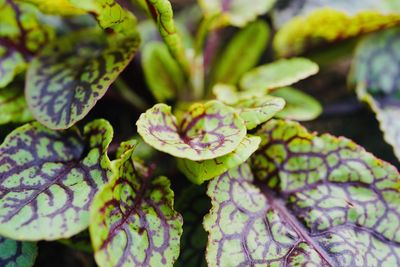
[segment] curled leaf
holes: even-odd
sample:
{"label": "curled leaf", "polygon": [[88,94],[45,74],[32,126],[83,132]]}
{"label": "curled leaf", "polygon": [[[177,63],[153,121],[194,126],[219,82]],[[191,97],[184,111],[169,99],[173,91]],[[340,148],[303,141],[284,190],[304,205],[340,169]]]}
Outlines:
{"label": "curled leaf", "polygon": [[276,97],[280,97],[285,100],[285,106],[282,111],[276,114],[276,117],[300,121],[305,121],[312,120],[318,117],[322,112],[322,107],[320,103],[313,97],[297,89],[290,87],[283,87],[285,88],[280,88],[271,92],[270,94]]}
{"label": "curled leaf", "polygon": [[291,85],[299,81],[317,73],[319,69],[317,64],[306,58],[293,58],[289,59],[283,59],[256,68],[246,73],[240,81],[241,88],[245,90],[252,90],[267,91],[272,89]]}
{"label": "curled leaf", "polygon": [[132,59],[139,45],[139,39],[136,34],[129,38],[122,38],[118,36],[106,36],[97,31],[91,30],[68,35],[47,45],[31,63],[27,74],[26,95],[29,107],[35,118],[43,124],[52,129],[65,129],[82,119],[105,93],[111,84]]}
{"label": "curled leaf", "polygon": [[397,158],[400,159],[400,81],[399,73],[400,69],[400,54],[398,50],[400,42],[400,28],[394,28],[368,37],[360,43],[356,51],[355,57],[352,68],[352,77],[357,86],[357,93],[360,99],[368,103],[375,112],[386,141],[393,146]]}
{"label": "curled leaf", "polygon": [[193,161],[185,159],[178,159],[178,167],[180,171],[182,171],[189,180],[196,184],[201,184],[208,180],[209,180],[218,176],[225,172],[229,169],[233,168],[241,164],[247,160],[257,149],[261,141],[260,137],[254,136],[250,136],[244,138],[236,149],[232,152],[224,156],[213,159],[201,161]]}
{"label": "curled leaf", "polygon": [[73,236],[87,227],[89,223],[89,207],[96,192],[108,179],[110,172],[110,164],[107,154],[107,148],[112,139],[113,131],[111,125],[103,120],[96,120],[86,125],[83,136],[74,128],[64,131],[56,131],[50,130],[36,122],[28,124],[16,129],[7,136],[0,148],[0,235],[19,240],[53,240]]}
{"label": "curled leaf", "polygon": [[11,123],[9,122],[21,123],[26,122],[32,119],[32,116],[28,109],[24,96],[23,85],[19,84],[13,84],[2,90],[0,90],[0,124]]}
{"label": "curled leaf", "polygon": [[170,187],[170,181],[165,177],[152,178],[144,176],[136,171],[134,159],[132,157],[133,148],[128,146],[125,151],[115,163],[115,171],[112,179],[96,196],[91,209],[91,223],[89,228],[94,249],[96,262],[101,266],[155,266],[160,265],[171,266],[178,256],[180,239],[182,232],[182,218],[174,209],[174,194]]}
{"label": "curled leaf", "polygon": [[37,247],[35,243],[27,242],[22,242],[9,239],[0,236],[0,266],[5,267],[30,267],[34,264],[38,251]]}
{"label": "curled leaf", "polygon": [[225,155],[233,151],[239,144],[246,135],[246,128],[243,122],[233,109],[217,101],[209,101],[204,104],[200,103],[192,105],[182,120],[178,123],[175,117],[172,115],[170,107],[164,104],[158,104],[141,115],[137,123],[138,132],[145,142],[157,149],[164,152],[180,158],[184,158],[196,161],[211,159]]}

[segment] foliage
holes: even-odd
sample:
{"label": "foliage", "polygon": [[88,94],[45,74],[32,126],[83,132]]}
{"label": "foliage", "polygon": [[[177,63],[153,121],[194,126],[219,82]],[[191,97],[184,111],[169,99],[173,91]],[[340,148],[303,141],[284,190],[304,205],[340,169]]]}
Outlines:
{"label": "foliage", "polygon": [[[322,79],[317,53],[330,56],[332,65],[339,50],[350,57],[351,47],[337,44],[347,41],[357,44],[349,80],[361,100],[367,102],[376,114],[386,138],[400,159],[399,92],[400,5],[393,0],[360,2],[318,0],[290,1],[256,0],[251,5],[245,0],[199,0],[197,5],[174,16],[173,7],[168,0],[0,0],[0,136],[4,139],[0,147],[0,266],[33,266],[38,252],[36,241],[55,241],[93,255],[98,266],[395,266],[400,265],[399,217],[400,213],[400,176],[397,168],[376,157],[349,139],[326,134],[311,133],[297,122],[313,120],[324,114],[323,105],[314,97],[301,90],[308,86],[303,80]],[[100,105],[102,117],[117,113],[110,121],[98,119]],[[113,100],[120,109],[130,105],[127,113],[114,109]],[[279,57],[291,57],[272,60],[273,52]]]}

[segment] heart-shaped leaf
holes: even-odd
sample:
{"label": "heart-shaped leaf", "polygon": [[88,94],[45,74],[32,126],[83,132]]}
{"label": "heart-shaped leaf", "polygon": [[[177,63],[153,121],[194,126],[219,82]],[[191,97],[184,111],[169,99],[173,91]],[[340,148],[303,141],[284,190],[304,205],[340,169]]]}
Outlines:
{"label": "heart-shaped leaf", "polygon": [[368,37],[360,43],[356,51],[352,69],[352,78],[357,85],[357,92],[360,99],[367,102],[375,112],[386,141],[393,146],[395,153],[400,160],[400,75],[400,53],[398,48],[400,44],[400,28],[395,28]]}
{"label": "heart-shaped leaf", "polygon": [[74,128],[64,131],[56,131],[50,130],[36,122],[28,124],[16,129],[7,136],[0,148],[0,235],[17,240],[52,240],[70,237],[86,228],[89,223],[89,207],[96,192],[107,181],[110,174],[110,164],[107,154],[107,148],[112,139],[113,131],[111,125],[103,120],[97,120],[86,125],[83,136]]}
{"label": "heart-shaped leaf", "polygon": [[0,124],[3,124],[12,122],[19,123],[26,122],[32,119],[31,113],[29,111],[24,96],[23,85],[16,83],[17,84],[12,84],[3,90],[0,90]]}
{"label": "heart-shaped leaf", "polygon": [[191,106],[182,121],[178,122],[171,112],[171,108],[164,104],[158,104],[141,115],[137,123],[138,132],[146,143],[163,152],[168,153],[179,158],[184,158],[196,161],[211,159],[225,155],[235,150],[246,135],[246,128],[244,123],[233,109],[217,101],[209,101],[204,104],[200,103]]}
{"label": "heart-shaped leaf", "polygon": [[163,102],[174,99],[184,88],[185,84],[184,75],[176,61],[172,57],[167,47],[163,43],[153,42],[147,44],[144,48],[142,58],[142,64],[147,83],[152,93],[158,102]]}
{"label": "heart-shaped leaf", "polygon": [[30,267],[34,264],[37,254],[37,247],[35,243],[28,242],[24,242],[16,241],[2,237],[0,237],[0,266],[5,267]]}
{"label": "heart-shaped leaf", "polygon": [[209,234],[209,240],[207,258],[209,265],[216,266],[282,265],[287,266],[308,265],[319,266],[397,266],[400,256],[398,231],[399,226],[395,218],[399,217],[399,174],[393,166],[376,158],[349,140],[328,135],[317,136],[309,133],[297,123],[281,121],[269,121],[258,133],[263,139],[261,147],[252,160],[252,169],[258,180],[258,188],[254,183],[253,174],[248,165],[244,164],[223,174],[210,182],[208,191],[213,207],[204,220],[204,225]]}
{"label": "heart-shaped leaf", "polygon": [[201,161],[193,161],[185,159],[178,159],[178,167],[180,171],[182,171],[189,180],[196,184],[201,184],[208,180],[216,177],[227,171],[228,169],[233,168],[239,165],[247,160],[257,149],[261,141],[260,137],[253,136],[249,136],[244,138],[236,149],[232,152],[224,156],[213,159]]}
{"label": "heart-shaped leaf", "polygon": [[267,13],[271,9],[275,2],[275,0],[253,0],[250,5],[249,2],[245,0],[200,0],[199,3],[205,13],[206,17],[211,17],[216,15],[220,15],[220,20],[218,24],[225,25],[227,24],[239,27],[243,27],[248,23],[255,20],[258,16]]}
{"label": "heart-shaped leaf", "polygon": [[97,31],[91,30],[68,35],[49,44],[41,51],[40,55],[31,62],[28,72],[26,88],[26,95],[29,107],[36,119],[48,127],[54,129],[65,129],[82,119],[105,93],[111,84],[132,59],[139,45],[139,39],[136,34],[130,38],[123,38],[119,36],[106,36]]}
{"label": "heart-shaped leaf", "polygon": [[267,91],[272,89],[291,85],[299,81],[317,73],[319,69],[317,64],[305,58],[293,58],[289,59],[283,59],[256,68],[246,73],[240,81],[241,88],[245,90],[250,90]]}
{"label": "heart-shaped leaf", "polygon": [[113,179],[99,192],[94,201],[91,210],[91,223],[89,228],[95,253],[96,262],[101,266],[155,266],[160,265],[171,266],[178,256],[180,239],[182,232],[182,218],[174,209],[174,194],[170,187],[170,181],[165,177],[151,178],[137,172],[134,160],[132,156],[133,148],[127,145],[126,150],[115,163]]}
{"label": "heart-shaped leaf", "polygon": [[276,117],[300,121],[307,121],[312,120],[318,117],[322,112],[322,107],[320,103],[313,97],[297,89],[290,87],[284,87],[270,92],[270,95],[284,99],[286,103],[284,109],[276,114]]}
{"label": "heart-shaped leaf", "polygon": [[[248,71],[256,65],[267,45],[270,32],[267,24],[262,21],[257,21],[250,24],[238,32],[224,49],[215,66],[215,69],[211,72],[213,76],[213,83],[236,84],[244,73]],[[241,51],[239,57],[237,51]]]}

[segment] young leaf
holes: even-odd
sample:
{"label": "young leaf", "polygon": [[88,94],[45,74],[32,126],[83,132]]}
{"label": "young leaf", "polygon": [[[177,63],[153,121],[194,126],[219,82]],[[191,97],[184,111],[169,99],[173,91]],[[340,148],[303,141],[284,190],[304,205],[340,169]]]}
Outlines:
{"label": "young leaf", "polygon": [[46,46],[37,57],[31,63],[27,74],[26,95],[29,107],[35,118],[43,124],[52,129],[65,129],[82,119],[105,93],[111,84],[132,59],[139,45],[139,39],[136,34],[127,39],[119,36],[106,36],[94,30],[90,30],[68,35],[53,42]]}
{"label": "young leaf", "polygon": [[352,73],[353,78],[357,85],[357,92],[360,99],[367,102],[375,112],[387,142],[393,146],[395,153],[400,160],[400,122],[399,118],[400,114],[400,54],[399,50],[400,40],[400,28],[394,28],[368,37],[360,43],[356,51],[355,58],[353,62]]}
{"label": "young leaf", "polygon": [[12,84],[5,89],[0,91],[0,124],[11,123],[9,122],[21,123],[26,122],[32,119],[32,117],[28,109],[24,96],[23,85],[19,84]]}
{"label": "young leaf", "polygon": [[312,120],[318,117],[322,112],[322,107],[320,103],[316,99],[309,95],[297,89],[290,87],[283,87],[285,88],[280,88],[271,92],[270,95],[284,99],[286,103],[284,109],[275,115],[276,117],[300,121],[307,121]]}
{"label": "young leaf", "polygon": [[253,0],[250,5],[249,2],[245,0],[202,0],[198,2],[202,8],[204,12],[206,17],[211,17],[219,14],[221,18],[219,24],[224,25],[228,24],[234,26],[241,27],[246,26],[249,22],[253,21],[260,15],[267,13],[271,9],[275,2],[275,0]]}
{"label": "young leaf", "polygon": [[[348,4],[339,10],[328,7],[318,8],[306,15],[295,17],[281,27],[275,36],[273,43],[274,48],[278,55],[282,57],[288,57],[301,54],[307,50],[320,45],[335,42],[342,41],[350,38],[355,37],[385,28],[400,24],[400,15],[397,13],[392,13],[382,12],[375,9],[369,10],[360,10],[353,14],[348,14],[352,7]],[[375,1],[379,3],[384,1]]]}
{"label": "young leaf", "polygon": [[107,154],[107,148],[112,139],[113,131],[111,126],[107,121],[97,120],[86,125],[83,136],[74,128],[64,131],[56,131],[50,130],[36,122],[24,125],[10,133],[0,147],[0,235],[17,240],[53,240],[73,236],[87,227],[89,223],[89,207],[96,192],[108,179],[110,172],[110,164]]}
{"label": "young leaf", "polygon": [[180,239],[182,232],[182,218],[173,208],[174,193],[170,188],[170,181],[165,177],[151,178],[138,173],[135,169],[135,163],[132,156],[133,148],[129,147],[115,163],[115,172],[111,181],[97,195],[91,208],[91,223],[89,228],[95,253],[95,259],[99,266],[155,266],[160,265],[171,266],[178,256]]}
{"label": "young leaf", "polygon": [[142,58],[142,64],[147,83],[152,93],[158,102],[164,102],[172,99],[179,95],[185,85],[184,75],[176,61],[172,57],[167,48],[163,43],[153,42],[148,44],[144,48]]}
{"label": "young leaf", "polygon": [[246,135],[246,128],[243,122],[233,109],[217,101],[209,101],[204,104],[198,103],[191,106],[181,122],[178,124],[176,118],[172,115],[170,107],[164,104],[158,104],[141,115],[137,123],[138,132],[146,143],[163,152],[168,153],[179,158],[184,158],[196,161],[211,159],[225,155],[235,150]]}
{"label": "young leaf", "polygon": [[[236,34],[225,49],[222,54],[218,59],[215,69],[212,71],[213,75],[213,83],[236,84],[244,73],[248,71],[256,65],[268,42],[270,32],[267,24],[262,21],[257,21],[250,24]],[[238,51],[240,51],[240,58],[238,55]]]}
{"label": "young leaf", "polygon": [[205,260],[205,252],[207,241],[207,234],[200,223],[205,214],[206,215],[210,208],[210,201],[206,194],[206,186],[202,186],[192,185],[184,190],[177,199],[176,206],[177,211],[181,213],[184,221],[182,238],[181,239],[181,250],[180,255],[173,267],[191,267],[189,266],[204,267],[208,266]]}
{"label": "young leaf", "polygon": [[0,236],[0,266],[5,267],[29,267],[33,266],[37,255],[37,247],[35,243],[27,242],[22,242],[9,239]]}
{"label": "young leaf", "polygon": [[247,164],[243,164],[237,168],[230,170],[209,183],[208,193],[212,201],[212,209],[205,218],[204,225],[209,234],[207,261],[211,266],[233,266],[270,265],[295,266],[299,265],[326,266],[396,266],[400,263],[399,237],[397,233],[400,227],[396,220],[400,215],[399,173],[393,166],[376,158],[349,140],[328,135],[317,136],[309,133],[296,122],[270,121],[257,133],[263,138],[262,145],[252,160],[252,168],[259,181],[260,188],[254,185],[252,172]]}
{"label": "young leaf", "polygon": [[305,58],[293,58],[289,59],[283,59],[256,68],[246,73],[240,81],[241,88],[245,90],[251,90],[266,91],[280,87],[288,86],[308,77],[317,73],[319,69],[317,64]]}
{"label": "young leaf", "polygon": [[185,159],[178,159],[178,167],[181,172],[191,181],[196,184],[201,184],[208,180],[209,180],[218,176],[230,169],[235,167],[246,161],[257,149],[261,141],[260,137],[254,136],[250,136],[244,138],[236,149],[232,152],[226,155],[213,159],[201,161],[193,161]]}

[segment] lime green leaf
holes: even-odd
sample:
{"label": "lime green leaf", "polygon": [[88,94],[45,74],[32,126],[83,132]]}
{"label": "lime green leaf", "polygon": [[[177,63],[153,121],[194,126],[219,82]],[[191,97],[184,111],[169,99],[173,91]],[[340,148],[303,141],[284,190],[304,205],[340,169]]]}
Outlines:
{"label": "lime green leaf", "polygon": [[95,253],[95,259],[99,266],[159,266],[171,266],[179,254],[179,245],[183,222],[181,217],[174,209],[174,194],[170,187],[170,181],[165,177],[152,178],[142,175],[135,170],[136,166],[132,156],[133,148],[128,146],[127,149],[115,163],[115,168],[113,178],[96,196],[91,209],[91,223],[89,228]]}
{"label": "lime green leaf", "polygon": [[89,223],[89,207],[96,192],[107,181],[110,174],[110,164],[107,154],[107,148],[112,139],[113,131],[111,125],[103,120],[97,120],[86,125],[83,136],[74,128],[64,131],[56,131],[50,130],[36,122],[24,125],[10,133],[0,147],[0,235],[18,240],[53,240],[73,236],[87,227]]}
{"label": "lime green leaf", "polygon": [[[207,253],[207,261],[212,266],[249,266],[253,265],[266,266],[274,265],[281,266],[397,266],[400,256],[397,218],[400,214],[400,175],[393,166],[376,158],[362,148],[345,138],[338,138],[328,135],[317,136],[309,133],[296,122],[270,121],[257,134],[263,138],[261,147],[251,160],[252,171],[247,163],[239,166],[210,181],[208,191],[212,204],[212,209],[204,220],[204,225],[209,234]],[[253,173],[259,181],[254,182]]]}
{"label": "lime green leaf", "polygon": [[67,239],[61,239],[57,241],[73,249],[81,251],[88,253],[93,253],[93,251],[91,243],[90,236],[89,232],[86,230],[84,231],[79,233]]}
{"label": "lime green leaf", "polygon": [[74,7],[69,0],[14,0],[17,2],[23,2],[30,3],[35,5],[44,13],[67,16],[70,15],[80,15],[85,13],[85,11],[81,9]]}
{"label": "lime green leaf", "polygon": [[240,143],[246,134],[246,128],[243,122],[233,109],[217,101],[209,101],[204,104],[200,103],[192,105],[182,120],[178,123],[175,117],[172,115],[170,107],[164,104],[158,104],[141,115],[137,122],[138,132],[146,143],[163,152],[168,153],[179,158],[184,158],[196,161],[211,159],[225,155],[233,151]]}
{"label": "lime green leaf", "polygon": [[307,50],[320,45],[330,43],[341,41],[385,28],[400,24],[400,14],[383,12],[375,9],[367,10],[361,10],[349,14],[348,10],[351,10],[353,3],[347,2],[340,10],[328,7],[323,5],[309,13],[305,15],[300,15],[295,17],[281,27],[275,36],[273,43],[274,48],[278,55],[286,57],[301,54]]}
{"label": "lime green leaf", "polygon": [[39,49],[46,43],[54,37],[54,32],[47,26],[44,23],[40,23],[37,18],[35,9],[31,6],[26,4],[17,4],[9,0],[0,0],[0,12],[1,16],[0,21],[0,88],[7,86],[14,78],[18,74],[24,71],[27,65],[27,63],[35,53]]}
{"label": "lime green leaf", "polygon": [[253,90],[266,91],[281,87],[288,86],[308,77],[317,73],[319,69],[317,64],[305,58],[292,58],[290,59],[283,59],[256,68],[246,73],[241,79],[240,84],[241,88],[245,90]]}
{"label": "lime green leaf", "polygon": [[37,247],[35,243],[27,242],[22,242],[16,241],[2,237],[0,237],[0,266],[5,267],[30,267],[34,264],[37,254]]}
{"label": "lime green leaf", "polygon": [[395,153],[400,160],[400,79],[399,75],[400,67],[400,53],[398,48],[400,44],[400,28],[395,28],[368,37],[360,43],[357,49],[352,69],[352,75],[354,80],[357,84],[357,92],[360,99],[367,102],[375,112],[378,119],[386,141],[393,146]]}
{"label": "lime green leaf", "polygon": [[220,15],[220,20],[219,24],[224,25],[228,24],[239,27],[243,27],[250,22],[255,20],[258,16],[267,13],[271,9],[275,2],[275,0],[254,0],[250,3],[246,0],[200,0],[199,3],[202,8],[204,13],[206,17],[211,17],[216,15]]}
{"label": "lime green leaf", "polygon": [[134,35],[130,38],[121,38],[117,36],[106,36],[96,31],[82,31],[59,39],[47,45],[31,63],[28,72],[26,90],[26,95],[29,107],[36,119],[48,127],[54,129],[65,129],[82,119],[105,93],[111,84],[132,59],[139,45],[138,35]]}
{"label": "lime green leaf", "polygon": [[166,46],[162,43],[153,42],[148,44],[144,47],[142,58],[142,64],[147,83],[152,93],[158,102],[164,102],[175,98],[182,91],[185,82],[183,74],[178,64],[171,56]]}
{"label": "lime green leaf", "polygon": [[[256,65],[262,53],[267,46],[269,35],[269,29],[267,24],[262,21],[257,21],[250,24],[243,29],[239,31],[229,43],[218,60],[214,70],[212,71],[213,75],[213,83],[236,84],[244,73],[248,71]],[[240,56],[238,55],[238,51],[240,51]]]}
{"label": "lime green leaf", "polygon": [[3,124],[12,122],[17,123],[21,123],[26,122],[32,119],[32,117],[28,109],[25,99],[24,94],[23,85],[19,84],[13,84],[0,91],[0,124]]}
{"label": "lime green leaf", "polygon": [[189,267],[193,266],[200,267],[207,267],[207,264],[205,260],[205,252],[207,241],[207,234],[200,223],[209,210],[210,208],[210,201],[206,194],[206,187],[202,186],[192,185],[187,188],[181,193],[176,202],[176,210],[181,213],[184,221],[182,238],[181,239],[181,250],[180,255],[173,267]]}
{"label": "lime green leaf", "polygon": [[193,161],[185,159],[178,159],[178,167],[180,171],[182,171],[189,180],[196,184],[201,184],[208,180],[216,177],[227,171],[228,169],[233,168],[241,164],[247,160],[257,149],[261,141],[260,137],[254,136],[250,136],[244,138],[236,149],[232,152],[224,156],[213,159],[201,161]]}
{"label": "lime green leaf", "polygon": [[281,118],[290,119],[300,121],[307,121],[312,120],[318,117],[322,112],[322,107],[320,103],[316,99],[309,95],[297,89],[289,87],[283,87],[285,88],[280,88],[271,92],[270,94],[276,97],[280,97],[284,99],[286,103],[283,110],[276,114],[276,117]]}

